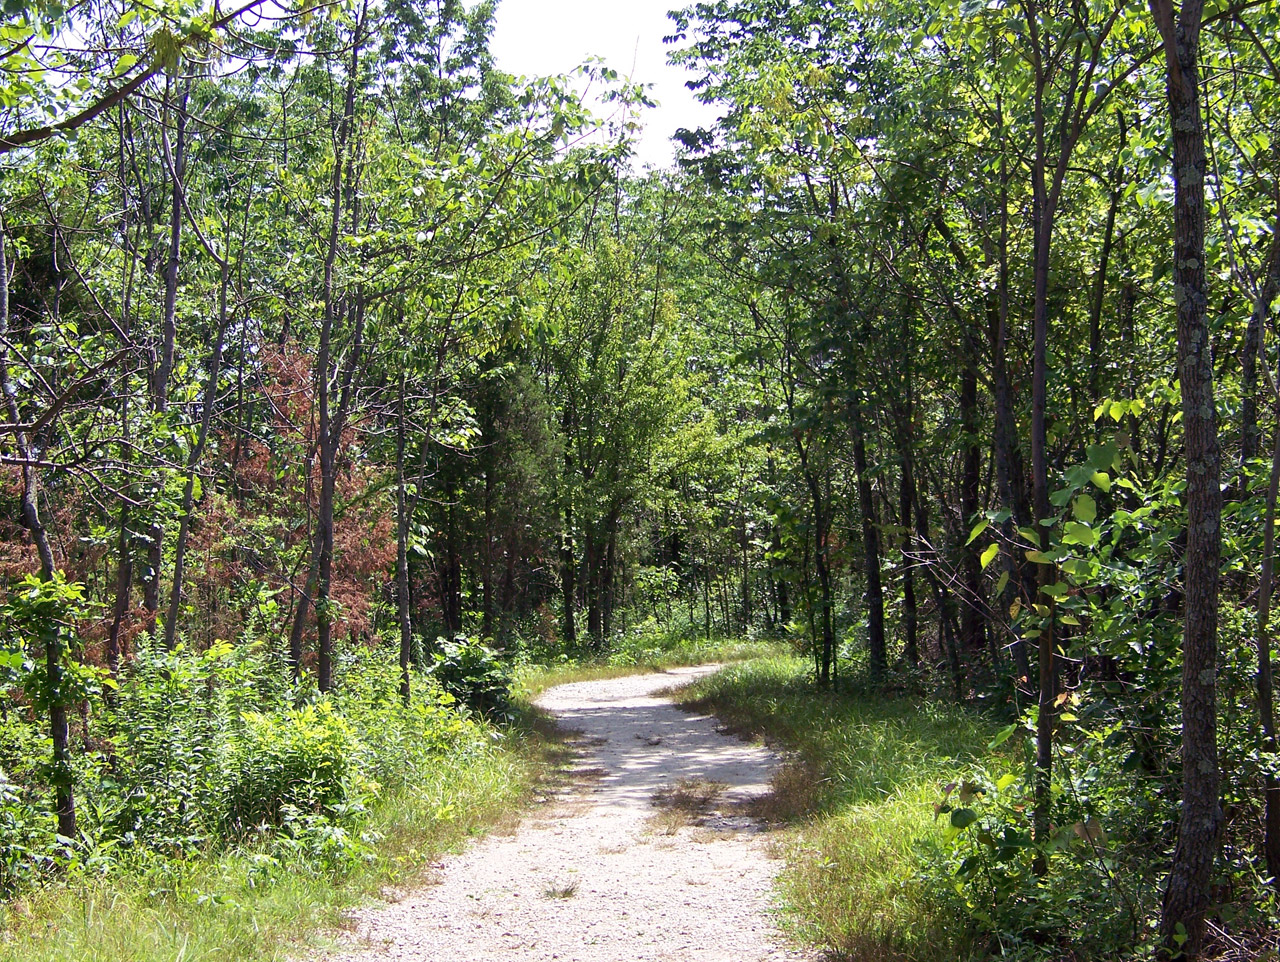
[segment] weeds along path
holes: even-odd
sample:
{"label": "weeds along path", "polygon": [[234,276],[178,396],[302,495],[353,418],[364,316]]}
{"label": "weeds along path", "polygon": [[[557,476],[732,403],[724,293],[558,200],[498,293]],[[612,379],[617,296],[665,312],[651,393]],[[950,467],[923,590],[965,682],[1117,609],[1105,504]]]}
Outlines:
{"label": "weeds along path", "polygon": [[764,749],[723,734],[714,718],[684,713],[656,693],[715,670],[705,667],[559,686],[544,693],[537,703],[579,736],[581,751],[574,786],[550,799],[546,808],[525,820],[511,836],[490,837],[438,865],[438,882],[410,893],[396,903],[358,913],[347,954],[325,956],[343,962],[369,962],[373,959],[586,962],[778,962],[812,957],[785,944],[770,916],[770,890],[776,864],[767,856],[764,830],[748,813],[751,801],[765,794],[777,758]]}

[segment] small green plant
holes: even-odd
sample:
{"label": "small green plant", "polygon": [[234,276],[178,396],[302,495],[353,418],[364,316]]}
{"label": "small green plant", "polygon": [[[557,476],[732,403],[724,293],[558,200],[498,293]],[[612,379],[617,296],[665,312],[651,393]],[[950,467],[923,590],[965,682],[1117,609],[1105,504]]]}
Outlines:
{"label": "small green plant", "polygon": [[478,639],[459,636],[451,640],[437,639],[437,649],[432,655],[433,662],[429,670],[442,689],[472,710],[487,718],[495,719],[510,718],[512,713],[511,692],[512,679],[506,666],[494,651],[481,643]]}

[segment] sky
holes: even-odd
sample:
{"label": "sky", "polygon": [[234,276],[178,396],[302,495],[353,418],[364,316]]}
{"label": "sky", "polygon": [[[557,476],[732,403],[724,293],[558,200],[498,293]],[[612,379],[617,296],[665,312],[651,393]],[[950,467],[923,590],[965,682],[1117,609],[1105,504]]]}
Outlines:
{"label": "sky", "polygon": [[530,76],[568,73],[590,56],[602,57],[608,66],[637,82],[650,83],[649,96],[659,105],[642,116],[645,127],[636,148],[635,165],[670,166],[674,149],[669,136],[680,127],[692,128],[713,123],[717,116],[715,109],[699,104],[684,83],[693,76],[681,68],[669,66],[662,38],[672,32],[674,25],[666,16],[667,10],[684,4],[677,0],[500,0],[491,47],[499,68],[513,74]]}

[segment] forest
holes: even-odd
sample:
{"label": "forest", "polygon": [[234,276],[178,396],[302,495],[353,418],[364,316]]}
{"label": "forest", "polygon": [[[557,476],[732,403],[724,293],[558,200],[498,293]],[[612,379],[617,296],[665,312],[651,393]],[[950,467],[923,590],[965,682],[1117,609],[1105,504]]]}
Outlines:
{"label": "forest", "polygon": [[[565,78],[503,74],[489,52],[496,0],[334,0],[330,3],[9,0],[0,29],[0,673],[0,897],[13,906],[39,892],[135,872],[152,879],[223,852],[246,852],[258,885],[299,870],[338,874],[372,856],[371,809],[428,778],[455,779],[515,721],[512,674],[540,664],[631,664],[732,639],[795,655],[799,707],[846,697],[959,710],[995,726],[937,794],[909,879],[971,958],[1274,958],[1280,907],[1280,778],[1272,678],[1275,529],[1280,470],[1280,8],[1268,0],[708,0],[671,13],[669,53],[720,123],[680,133],[674,169],[635,171],[630,146],[650,101],[645,87],[596,62]],[[902,933],[885,935],[886,958],[932,958]]]}

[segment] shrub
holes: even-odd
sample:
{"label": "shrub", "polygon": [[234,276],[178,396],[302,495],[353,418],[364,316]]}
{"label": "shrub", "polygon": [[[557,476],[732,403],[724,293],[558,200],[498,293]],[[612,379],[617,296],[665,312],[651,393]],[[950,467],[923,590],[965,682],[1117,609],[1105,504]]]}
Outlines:
{"label": "shrub", "polygon": [[429,670],[443,690],[474,711],[488,718],[509,718],[512,712],[510,692],[512,681],[509,671],[494,651],[480,643],[477,639],[460,636],[451,641],[438,638],[438,650],[432,654],[434,663]]}
{"label": "shrub", "polygon": [[481,737],[478,727],[456,710],[457,698],[441,688],[437,680],[429,675],[416,675],[412,681],[412,703],[406,707],[401,700],[399,671],[395,664],[376,658],[362,658],[346,666],[333,701],[354,732],[359,744],[357,761],[363,774],[389,791],[410,784],[429,770],[443,753],[478,741]]}
{"label": "shrub", "polygon": [[302,708],[266,713],[245,713],[243,729],[233,741],[226,801],[226,819],[229,830],[235,834],[260,825],[280,826],[287,816],[332,814],[336,817],[346,813],[340,808],[360,801],[377,790],[375,785],[361,777],[354,764],[358,744],[347,722],[335,712],[332,702],[322,701]]}

